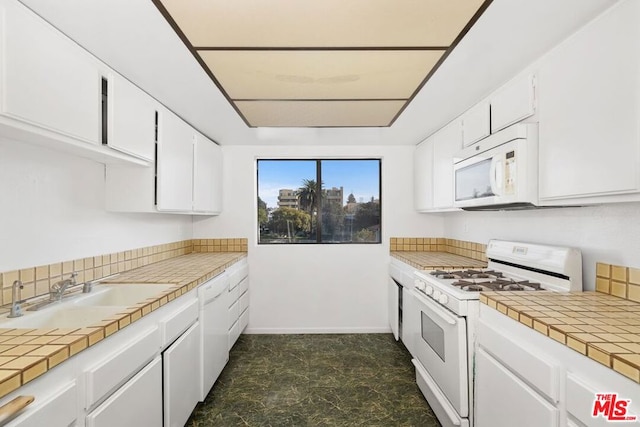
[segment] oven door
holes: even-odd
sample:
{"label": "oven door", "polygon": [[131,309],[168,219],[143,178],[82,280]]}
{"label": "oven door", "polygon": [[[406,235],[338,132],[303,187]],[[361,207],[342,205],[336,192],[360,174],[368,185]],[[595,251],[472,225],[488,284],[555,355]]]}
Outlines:
{"label": "oven door", "polygon": [[417,360],[436,383],[439,389],[437,395],[444,395],[460,417],[465,418],[469,415],[467,364],[467,352],[466,321],[465,317],[459,317],[414,289],[413,293],[415,303],[419,310],[420,324],[414,343],[414,348]]}

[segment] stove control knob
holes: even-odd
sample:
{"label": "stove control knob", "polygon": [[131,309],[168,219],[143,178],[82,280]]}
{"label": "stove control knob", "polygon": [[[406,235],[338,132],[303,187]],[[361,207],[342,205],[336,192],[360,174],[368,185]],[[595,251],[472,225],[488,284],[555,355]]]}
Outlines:
{"label": "stove control knob", "polygon": [[425,289],[425,282],[419,279],[416,279],[414,283],[415,287],[420,290],[424,291]]}
{"label": "stove control knob", "polygon": [[438,300],[440,298],[441,292],[438,290],[434,290],[432,295],[433,299]]}
{"label": "stove control knob", "polygon": [[432,295],[433,293],[433,287],[431,286],[426,286],[425,290],[424,290],[427,295]]}
{"label": "stove control knob", "polygon": [[441,294],[438,299],[438,302],[443,305],[446,305],[448,302],[448,296],[445,294]]}

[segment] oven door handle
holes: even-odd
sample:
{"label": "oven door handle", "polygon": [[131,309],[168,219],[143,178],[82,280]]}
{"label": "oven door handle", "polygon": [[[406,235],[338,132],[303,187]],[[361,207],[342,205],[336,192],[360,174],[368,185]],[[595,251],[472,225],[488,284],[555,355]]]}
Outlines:
{"label": "oven door handle", "polygon": [[430,301],[426,298],[420,295],[419,296],[419,292],[414,289],[413,292],[416,297],[424,304],[428,306],[429,310],[438,316],[442,320],[451,325],[456,325],[458,319],[454,316],[451,315],[443,309],[436,304]]}

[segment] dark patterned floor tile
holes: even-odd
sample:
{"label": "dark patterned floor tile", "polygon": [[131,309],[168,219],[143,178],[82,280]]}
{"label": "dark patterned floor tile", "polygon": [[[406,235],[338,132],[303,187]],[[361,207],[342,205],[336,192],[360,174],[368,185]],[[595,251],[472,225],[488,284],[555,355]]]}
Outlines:
{"label": "dark patterned floor tile", "polygon": [[196,408],[188,423],[187,427],[222,426],[292,426],[296,427],[335,426],[391,427],[404,426],[437,427],[438,423],[415,383],[415,375],[410,356],[402,344],[395,341],[390,334],[358,334],[320,335],[242,335],[230,353],[230,360],[205,401]]}

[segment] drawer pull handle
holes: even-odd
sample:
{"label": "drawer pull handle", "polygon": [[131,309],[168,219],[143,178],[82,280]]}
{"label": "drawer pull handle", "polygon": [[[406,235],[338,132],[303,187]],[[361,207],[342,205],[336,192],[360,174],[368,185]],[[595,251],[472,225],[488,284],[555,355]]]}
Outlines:
{"label": "drawer pull handle", "polygon": [[0,408],[0,425],[3,425],[15,416],[17,413],[30,404],[35,400],[34,396],[18,396],[1,407]]}

